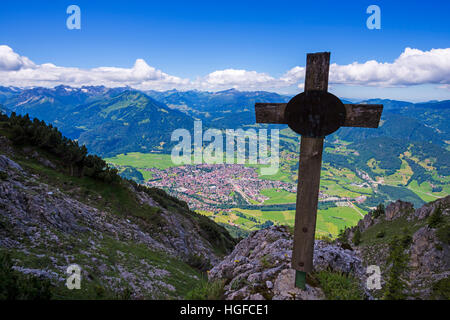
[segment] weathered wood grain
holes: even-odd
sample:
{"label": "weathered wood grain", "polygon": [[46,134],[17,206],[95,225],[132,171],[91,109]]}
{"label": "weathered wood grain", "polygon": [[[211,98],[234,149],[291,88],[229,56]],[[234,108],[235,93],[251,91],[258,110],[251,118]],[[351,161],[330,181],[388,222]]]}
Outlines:
{"label": "weathered wood grain", "polygon": [[316,217],[318,202],[323,146],[324,138],[312,138],[302,137],[301,139],[297,194],[296,209],[294,239],[294,244],[292,256],[292,268],[299,271],[307,272],[311,272],[313,268],[313,260],[314,240],[316,224]]}
{"label": "weathered wood grain", "polygon": [[[292,258],[292,268],[297,270],[296,277],[296,285],[304,288],[305,272],[311,272],[313,268],[313,253],[319,190],[324,138],[314,138],[302,136],[301,140],[299,166],[295,224],[294,243]],[[328,80],[330,56],[329,52],[307,54],[307,61],[305,79],[305,91],[328,91]],[[350,127],[360,127],[377,128],[379,124],[383,105],[345,104],[345,120],[343,126]],[[264,123],[287,124],[286,113],[287,103],[255,103],[256,123]]]}
{"label": "weathered wood grain", "polygon": [[375,104],[344,104],[346,111],[346,118],[345,122],[343,126],[348,127],[359,127],[374,128],[378,128],[383,108],[383,105]]}
{"label": "weathered wood grain", "polygon": [[[317,210],[323,147],[324,138],[310,138],[302,136],[301,140],[299,166],[295,224],[294,229],[294,240],[292,258],[292,268],[298,271],[307,272],[311,272],[313,267],[314,238],[315,234]],[[307,61],[305,83],[305,91],[312,90],[327,91],[328,87],[328,78],[330,55],[329,51],[324,53],[307,54]]]}
{"label": "weathered wood grain", "polygon": [[[359,104],[344,104],[346,111],[346,119],[343,126],[348,127],[357,127],[376,128],[378,127],[383,109],[383,105]],[[286,124],[288,122],[285,118],[285,110],[288,103],[256,103],[255,106],[256,123]]]}
{"label": "weathered wood grain", "polygon": [[304,89],[305,91],[312,90],[316,90],[327,91],[328,85],[329,70],[330,56],[330,52],[321,52],[319,53],[311,53],[307,54],[307,64],[305,78],[305,84]]}
{"label": "weathered wood grain", "polygon": [[255,109],[256,123],[268,123],[285,124],[285,110],[287,103],[255,103]]}

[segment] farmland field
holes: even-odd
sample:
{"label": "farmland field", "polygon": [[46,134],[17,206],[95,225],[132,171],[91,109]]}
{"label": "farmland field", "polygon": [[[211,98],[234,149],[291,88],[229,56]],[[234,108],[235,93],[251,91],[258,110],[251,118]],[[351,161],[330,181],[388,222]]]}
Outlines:
{"label": "farmland field", "polygon": [[[178,178],[180,172],[172,161],[170,154],[145,153],[133,152],[106,159],[107,162],[120,167],[134,167],[150,185],[167,181],[166,191],[187,202],[192,209],[213,219],[217,222],[248,232],[273,224],[294,226],[298,162],[298,145],[294,149],[281,151],[279,171],[272,175],[262,175],[261,170],[266,164],[246,164],[229,167],[227,175],[223,176],[224,167],[202,169],[193,165]],[[325,153],[333,155],[332,161],[323,161],[320,186],[322,206],[318,209],[316,235],[335,237],[341,229],[354,225],[370,210],[380,203],[401,199],[413,202],[416,207],[426,202],[435,200],[450,194],[450,178],[438,174],[434,169],[432,159],[422,159],[408,151],[401,153],[398,158],[398,167],[393,169],[391,163],[384,163],[373,156],[360,159],[350,143],[338,140],[334,145],[327,145]],[[284,142],[298,143],[287,130]],[[371,174],[362,173],[354,168],[356,163]],[[417,179],[422,179],[425,174],[434,182],[422,181],[418,183]],[[205,174],[212,174],[212,178],[208,178],[207,183],[202,179]],[[195,193],[188,193],[196,188]],[[279,183],[285,184],[282,188]]]}

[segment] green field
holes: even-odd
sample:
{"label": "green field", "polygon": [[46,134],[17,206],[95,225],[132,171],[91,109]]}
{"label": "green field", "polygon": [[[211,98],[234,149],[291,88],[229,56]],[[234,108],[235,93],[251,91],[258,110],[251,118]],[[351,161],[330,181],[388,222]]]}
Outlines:
{"label": "green field", "polygon": [[283,190],[271,188],[272,189],[263,189],[259,192],[263,195],[270,198],[270,199],[264,201],[264,204],[276,204],[295,203],[296,201],[296,194]]}
{"label": "green field", "polygon": [[[432,192],[433,186],[428,182],[423,182],[419,185],[416,180],[410,181],[411,177],[414,173],[407,160],[419,161],[409,153],[400,154],[401,166],[389,175],[384,175],[386,170],[380,168],[380,162],[371,157],[367,162],[366,170],[372,170],[371,181],[377,181],[387,194],[379,200],[380,188],[375,186],[376,194],[373,185],[369,185],[356,174],[353,170],[335,163],[324,162],[322,166],[320,190],[329,196],[344,198],[354,198],[364,195],[370,200],[372,196],[374,200],[364,207],[364,211],[354,206],[334,207],[318,211],[316,235],[321,236],[330,236],[335,237],[342,228],[355,225],[369,209],[376,206],[376,201],[392,200],[401,197],[410,199],[413,193],[426,202],[435,200],[450,193],[450,178],[439,176],[433,171],[432,175],[435,185],[442,186],[442,191]],[[268,221],[278,224],[293,226],[295,213],[293,210],[275,211],[249,210],[235,207],[231,212],[223,212],[217,215],[210,212],[200,212],[218,222],[235,226],[247,231],[258,230],[258,226]],[[162,170],[178,165],[173,163],[169,154],[144,153],[135,152],[126,154],[122,154],[104,160],[115,165],[126,166],[133,166],[143,174],[145,181],[152,178],[151,173],[144,170],[146,168],[156,168]],[[244,166],[256,168],[259,179],[280,181],[297,184],[297,171],[298,155],[291,150],[281,150],[280,159],[280,166],[278,172],[272,175],[261,175],[261,168],[269,166],[262,164],[244,164]],[[296,194],[275,188],[260,190],[261,195],[270,198],[264,201],[263,205],[276,205],[296,203]],[[327,147],[326,151],[334,154],[351,156],[353,151],[348,148],[348,143],[339,142],[334,148]],[[285,140],[292,140],[291,135],[287,132]],[[429,161],[422,161],[422,166],[429,166]],[[255,201],[250,199],[251,205],[260,205]],[[412,194],[407,194],[410,190]]]}
{"label": "green field", "polygon": [[165,169],[171,167],[177,166],[177,164],[174,164],[171,159],[171,155],[167,154],[148,153],[133,152],[125,154],[120,154],[113,157],[104,159],[106,162],[111,163],[115,165],[126,166],[131,166],[137,168],[150,168]]}
{"label": "green field", "polygon": [[450,185],[446,185],[444,186],[442,191],[440,192],[432,192],[432,188],[428,182],[424,182],[420,184],[420,187],[418,184],[416,180],[414,180],[408,185],[408,189],[409,189],[415,193],[422,199],[427,202],[432,201],[433,201],[439,198],[444,197],[450,193]]}
{"label": "green field", "polygon": [[[350,207],[335,207],[324,210],[319,210],[317,215],[316,236],[327,236],[336,237],[341,229],[354,225],[361,219],[361,215],[354,209]],[[248,209],[233,208],[233,211],[242,213],[247,216],[256,218],[262,222],[269,220],[276,224],[294,226],[295,220],[295,210],[276,211],[246,210]],[[256,230],[254,227],[255,223],[235,215],[230,215],[229,218],[233,223],[239,224],[244,228],[250,231]]]}

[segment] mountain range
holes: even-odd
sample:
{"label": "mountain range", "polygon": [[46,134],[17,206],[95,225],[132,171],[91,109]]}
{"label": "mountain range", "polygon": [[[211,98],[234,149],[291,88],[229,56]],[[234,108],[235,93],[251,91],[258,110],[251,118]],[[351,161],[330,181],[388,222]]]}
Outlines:
{"label": "mountain range", "polygon": [[[40,121],[33,121],[26,117],[0,115],[0,299],[44,300],[49,299],[209,299],[247,300],[366,299],[449,299],[450,211],[450,196],[429,203],[415,210],[411,203],[397,201],[371,211],[353,227],[344,229],[336,239],[325,238],[315,241],[314,270],[307,275],[305,291],[294,287],[294,271],[291,267],[292,229],[285,226],[272,226],[252,233],[245,239],[236,240],[222,227],[210,219],[190,210],[186,203],[156,188],[150,188],[122,179],[104,165],[97,168],[100,174],[93,175],[88,169],[92,165],[90,156],[70,160],[80,162],[85,169],[74,173],[66,158],[60,156],[61,147],[73,152],[84,150],[55,132],[54,128]],[[379,266],[380,287],[367,287],[367,267]],[[67,285],[71,268],[81,274],[79,290],[69,290]]]}
{"label": "mountain range", "polygon": [[[292,97],[264,91],[244,92],[233,89],[218,92],[186,91],[171,90],[162,92],[152,91],[140,92],[127,87],[119,88],[108,88],[101,86],[94,86],[75,88],[61,85],[54,88],[39,88],[23,89],[12,87],[0,87],[0,102],[5,110],[22,114],[28,113],[32,117],[37,117],[56,126],[67,136],[86,144],[89,150],[95,153],[106,156],[133,151],[153,151],[170,150],[170,132],[177,128],[191,129],[194,120],[199,119],[204,122],[204,126],[221,129],[255,126],[254,109],[254,102],[287,102]],[[342,128],[334,134],[347,141],[354,141],[383,136],[406,141],[430,142],[446,149],[450,140],[450,100],[437,102],[414,103],[384,99],[372,99],[358,102],[384,104],[384,109],[380,128],[376,130],[355,128]],[[117,141],[122,138],[123,144]],[[350,102],[343,99],[344,104]],[[277,126],[283,129],[287,126]]]}
{"label": "mountain range", "polygon": [[[255,125],[254,102],[287,102],[292,97],[264,91],[244,92],[233,89],[217,92],[195,91],[138,91],[128,87],[118,88],[108,88],[101,86],[94,86],[75,88],[61,85],[54,88],[30,88],[0,87],[0,105],[5,113],[29,114],[55,126],[67,137],[86,145],[89,152],[108,158],[132,152],[169,154],[175,142],[171,142],[171,134],[175,129],[184,128],[192,131],[194,120],[202,120],[204,128],[231,129],[244,128],[280,128],[280,149],[298,155],[299,148],[298,137],[284,125]],[[382,99],[370,99],[358,103],[384,104],[384,108],[379,129],[355,128],[341,128],[325,140],[324,164],[329,164],[337,170],[349,170],[356,175],[366,174],[375,182],[390,179],[389,186],[377,187],[362,207],[365,211],[381,202],[400,199],[413,202],[416,207],[435,197],[447,194],[449,188],[447,178],[450,174],[450,100],[419,103]],[[288,175],[291,182],[295,184],[298,161],[287,161],[282,157],[281,169],[283,174]],[[406,181],[399,177],[408,172]],[[410,183],[417,183],[417,187],[412,188]],[[419,187],[425,182],[427,187]],[[347,182],[341,184],[346,188]],[[129,174],[129,170],[123,172]]]}

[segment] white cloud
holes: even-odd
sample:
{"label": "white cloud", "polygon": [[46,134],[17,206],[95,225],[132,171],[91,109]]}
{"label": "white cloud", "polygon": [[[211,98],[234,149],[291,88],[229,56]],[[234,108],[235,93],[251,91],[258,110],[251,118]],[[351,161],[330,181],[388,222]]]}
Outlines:
{"label": "white cloud", "polygon": [[423,51],[416,49],[406,48],[404,52],[392,63],[383,63],[372,60],[364,63],[359,63],[355,62],[349,65],[340,66],[336,64],[330,65],[330,83],[345,84],[376,86],[403,86],[425,84],[439,84],[443,85],[450,84],[450,48],[444,49],[433,49],[429,51]]}
{"label": "white cloud", "polygon": [[[60,67],[50,63],[37,65],[26,57],[21,56],[5,45],[0,45],[0,85],[27,86],[45,86],[52,87],[59,84],[75,86],[90,85],[102,85],[113,87],[126,85],[139,89],[149,89],[162,90],[175,88],[180,89],[220,90],[230,88],[234,88],[242,90],[274,90],[296,86],[303,90],[305,67],[297,66],[284,73],[281,77],[277,78],[265,73],[253,71],[233,69],[218,70],[193,80],[167,74],[149,65],[142,59],[137,59],[131,68],[103,67],[88,69],[83,69],[72,67]],[[391,63],[372,60],[363,63],[357,62],[345,65],[330,64],[330,84],[356,85],[382,87],[405,86],[425,84],[435,84],[440,88],[448,89],[450,85],[450,48],[425,51],[417,49],[406,48],[396,60]]]}
{"label": "white cloud", "polygon": [[0,71],[11,71],[18,70],[24,68],[32,68],[36,66],[32,63],[27,57],[22,57],[16,53],[8,46],[4,45],[0,45]]}
{"label": "white cloud", "polygon": [[7,46],[0,46],[0,85],[9,85],[22,87],[29,86],[37,86],[52,87],[59,84],[75,86],[90,85],[104,85],[110,87],[124,86],[127,85],[140,89],[167,89],[188,84],[189,80],[169,75],[148,65],[143,59],[137,59],[132,68],[102,67],[90,69],[83,69],[71,67],[60,67],[50,63],[37,65],[25,57],[20,56]]}
{"label": "white cloud", "polygon": [[197,79],[193,84],[193,87],[209,90],[230,88],[234,88],[244,90],[267,90],[286,86],[286,84],[283,80],[275,78],[265,73],[260,73],[253,71],[230,69],[224,69],[226,70],[215,71],[202,78]]}

